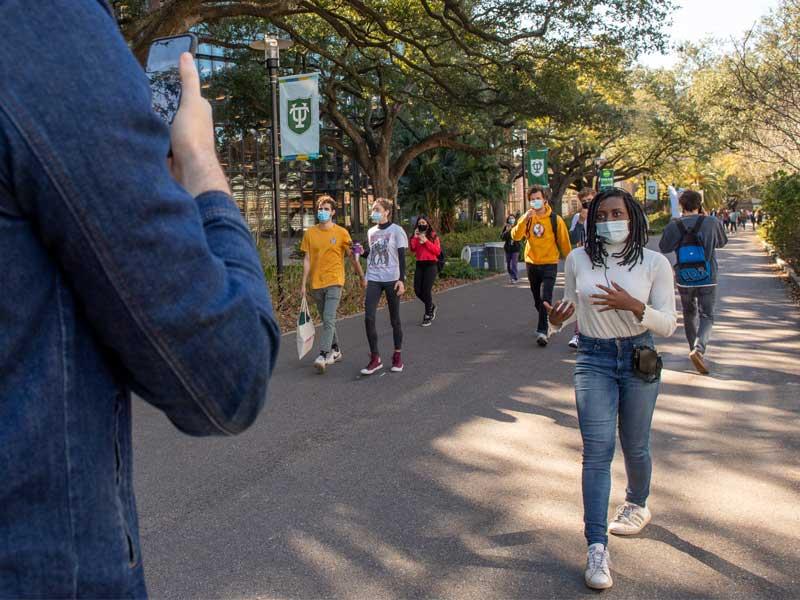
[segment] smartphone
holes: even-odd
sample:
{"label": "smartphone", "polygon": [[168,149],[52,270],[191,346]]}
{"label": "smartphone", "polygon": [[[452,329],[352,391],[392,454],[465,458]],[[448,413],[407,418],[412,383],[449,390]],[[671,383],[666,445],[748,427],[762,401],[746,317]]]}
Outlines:
{"label": "smartphone", "polygon": [[152,94],[152,102],[153,110],[165,121],[167,125],[171,125],[180,104],[181,96],[181,84],[179,72],[179,60],[182,53],[189,52],[194,56],[197,50],[197,37],[189,32],[179,35],[155,39],[150,46],[145,70],[150,82]]}

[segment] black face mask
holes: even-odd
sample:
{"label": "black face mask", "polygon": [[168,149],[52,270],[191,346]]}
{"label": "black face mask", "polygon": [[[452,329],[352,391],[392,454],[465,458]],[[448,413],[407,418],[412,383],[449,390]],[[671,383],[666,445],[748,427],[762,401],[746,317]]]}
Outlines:
{"label": "black face mask", "polygon": [[426,232],[428,229],[428,225],[418,225],[417,229],[422,233]]}

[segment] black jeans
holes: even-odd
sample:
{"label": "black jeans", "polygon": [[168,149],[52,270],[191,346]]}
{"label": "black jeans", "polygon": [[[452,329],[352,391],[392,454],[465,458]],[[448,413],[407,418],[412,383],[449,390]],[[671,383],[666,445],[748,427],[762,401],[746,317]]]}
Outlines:
{"label": "black jeans", "polygon": [[438,274],[438,269],[436,261],[417,261],[414,279],[414,289],[415,295],[425,304],[425,315],[431,315],[433,311],[433,304],[432,289],[436,278]]}
{"label": "black jeans", "polygon": [[547,312],[543,305],[543,301],[552,305],[553,293],[556,281],[557,271],[558,264],[536,265],[526,263],[528,277],[531,290],[533,295],[535,307],[538,312],[538,319],[537,332],[547,334],[548,330],[548,325]]}
{"label": "black jeans", "polygon": [[399,351],[402,347],[403,335],[401,326],[400,311],[400,299],[394,288],[396,281],[388,282],[382,282],[368,281],[365,299],[365,322],[366,332],[371,354],[378,354],[378,338],[376,324],[376,313],[381,296],[385,291],[393,332],[394,349]]}

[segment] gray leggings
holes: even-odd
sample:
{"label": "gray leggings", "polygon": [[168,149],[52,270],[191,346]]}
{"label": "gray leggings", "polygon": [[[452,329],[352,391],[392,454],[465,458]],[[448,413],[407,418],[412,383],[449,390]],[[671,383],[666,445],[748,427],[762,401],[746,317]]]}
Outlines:
{"label": "gray leggings", "polygon": [[384,282],[368,281],[365,300],[365,322],[366,332],[371,354],[378,354],[378,338],[376,324],[376,314],[381,295],[385,292],[393,331],[394,349],[398,350],[402,348],[403,336],[400,317],[400,299],[394,288],[396,281]]}

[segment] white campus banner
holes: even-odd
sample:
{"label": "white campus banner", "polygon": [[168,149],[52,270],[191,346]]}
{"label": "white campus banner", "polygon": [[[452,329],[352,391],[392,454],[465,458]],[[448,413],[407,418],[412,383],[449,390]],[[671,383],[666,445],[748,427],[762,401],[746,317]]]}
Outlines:
{"label": "white campus banner", "polygon": [[282,160],[309,159],[316,159],[319,155],[319,140],[320,136],[319,113],[318,73],[296,75],[279,78],[281,154]]}

